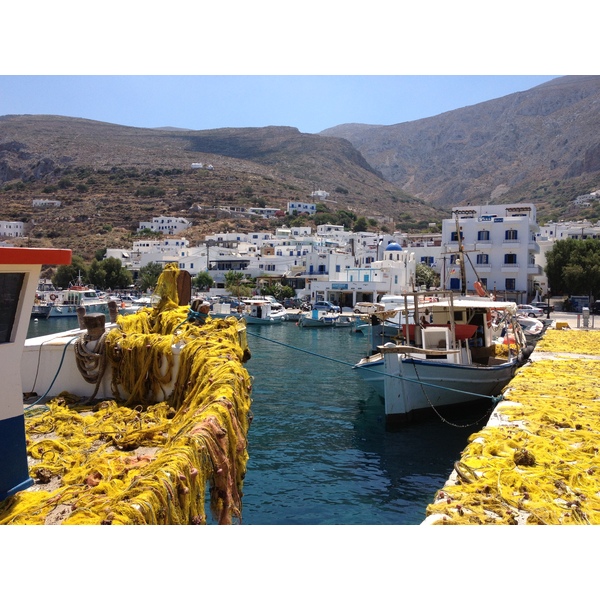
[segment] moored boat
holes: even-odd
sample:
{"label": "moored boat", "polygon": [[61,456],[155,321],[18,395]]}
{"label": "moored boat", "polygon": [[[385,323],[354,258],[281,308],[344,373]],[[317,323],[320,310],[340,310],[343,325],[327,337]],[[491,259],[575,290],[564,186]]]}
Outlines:
{"label": "moored boat", "polygon": [[297,323],[298,326],[303,327],[333,327],[339,320],[339,313],[328,313],[314,309],[309,312],[303,313]]}
{"label": "moored boat", "polygon": [[[497,302],[487,298],[458,296],[450,292],[443,292],[435,301],[422,303],[422,293],[411,294],[412,327],[407,322],[397,340],[379,346],[377,353],[363,359],[354,366],[356,372],[384,398],[386,421],[388,426],[406,422],[425,414],[435,412],[441,407],[454,407],[470,404],[497,395],[512,378],[527,356],[527,344],[516,320],[516,305],[511,302]],[[513,344],[500,346],[495,339],[499,318],[510,324],[515,337]]]}
{"label": "moored boat", "polygon": [[109,315],[109,300],[100,298],[96,290],[77,282],[77,284],[71,285],[67,290],[63,290],[56,292],[50,296],[49,309],[47,314],[47,318],[71,317],[77,316],[77,311],[78,307],[84,307],[87,313],[101,313],[108,317]]}

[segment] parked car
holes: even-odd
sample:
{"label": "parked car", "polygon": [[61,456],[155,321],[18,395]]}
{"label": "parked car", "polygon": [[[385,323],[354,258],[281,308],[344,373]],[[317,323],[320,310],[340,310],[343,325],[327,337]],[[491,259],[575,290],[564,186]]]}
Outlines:
{"label": "parked car", "polygon": [[595,302],[591,304],[590,309],[591,313],[596,315],[600,314],[600,300],[596,300]]}
{"label": "parked car", "polygon": [[531,305],[537,308],[538,308],[542,309],[545,314],[549,307],[550,312],[554,312],[554,307],[546,302],[532,302]]}
{"label": "parked car", "polygon": [[312,308],[315,310],[318,310],[330,312],[342,312],[339,306],[332,303],[328,301],[318,301],[313,304]]}
{"label": "parked car", "polygon": [[524,315],[529,317],[538,318],[544,316],[544,310],[535,306],[531,305],[523,304],[519,304],[517,307],[517,314]]}
{"label": "parked car", "polygon": [[384,310],[384,305],[380,303],[362,302],[357,302],[354,307],[353,312],[357,314],[370,314],[375,312]]}

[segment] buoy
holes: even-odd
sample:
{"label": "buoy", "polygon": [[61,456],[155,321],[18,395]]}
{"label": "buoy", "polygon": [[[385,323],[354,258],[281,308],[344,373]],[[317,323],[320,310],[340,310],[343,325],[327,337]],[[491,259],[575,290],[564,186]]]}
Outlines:
{"label": "buoy", "polygon": [[478,295],[482,297],[486,296],[485,288],[484,290],[483,286],[480,281],[476,281],[474,284],[474,288]]}

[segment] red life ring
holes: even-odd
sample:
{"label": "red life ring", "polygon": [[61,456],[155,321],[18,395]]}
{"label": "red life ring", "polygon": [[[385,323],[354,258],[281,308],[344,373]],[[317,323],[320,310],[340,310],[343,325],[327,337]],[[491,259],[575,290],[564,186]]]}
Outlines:
{"label": "red life ring", "polygon": [[480,281],[476,281],[474,284],[474,288],[477,293],[480,297],[485,297],[486,295],[485,288],[484,290],[483,286]]}
{"label": "red life ring", "polygon": [[50,294],[50,300],[55,301],[58,297],[58,296],[54,294]]}

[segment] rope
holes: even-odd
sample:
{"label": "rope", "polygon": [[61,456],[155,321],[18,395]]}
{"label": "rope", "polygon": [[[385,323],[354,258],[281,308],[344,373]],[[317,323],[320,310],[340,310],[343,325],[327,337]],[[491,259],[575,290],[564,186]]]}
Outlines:
{"label": "rope", "polygon": [[[254,337],[298,351],[302,352],[327,360],[353,368],[355,368],[355,364],[351,363],[316,353],[312,351],[297,347],[275,340],[267,338],[253,332],[248,331],[247,334]],[[382,372],[382,376],[390,377],[422,385],[449,391],[456,391],[454,388],[426,382],[421,382],[420,380],[398,375],[390,374]],[[494,402],[498,402],[502,397],[502,395],[498,396],[481,395],[477,393],[460,390],[462,393],[480,398],[486,398],[490,399]],[[369,364],[368,366],[362,367],[367,369],[372,368]]]}
{"label": "rope", "polygon": [[[67,349],[69,345],[78,339],[78,337],[73,337],[64,346],[59,365],[53,379],[45,393],[29,406],[24,408],[24,413],[28,411],[33,409],[38,404],[44,400],[48,395],[54,384],[62,368]],[[34,381],[34,386],[35,388],[35,383],[39,369],[39,364],[40,364],[42,344],[39,351],[38,356],[38,362],[37,366],[36,377]],[[45,408],[43,407],[37,407],[40,408]]]}
{"label": "rope", "polygon": [[77,368],[84,379],[87,383],[95,384],[94,390],[88,401],[91,403],[95,398],[106,370],[107,360],[105,349],[105,341],[108,333],[105,330],[96,343],[94,351],[88,350],[88,345],[91,340],[89,334],[83,334],[76,340],[74,348]]}
{"label": "rope", "polygon": [[110,364],[112,371],[111,387],[128,400],[106,398],[91,407],[86,401],[64,392],[47,403],[45,412],[28,415],[25,421],[29,468],[36,485],[0,502],[0,524],[206,524],[205,500],[209,497],[211,515],[220,525],[241,521],[243,483],[248,459],[247,434],[252,419],[251,400],[252,379],[241,361],[248,356],[245,332],[236,319],[207,319],[204,324],[191,323],[186,309],[172,302],[178,271],[175,263],[166,266],[157,286],[164,295],[156,308],[118,317],[116,325],[100,338],[93,352],[85,347],[85,336],[80,336],[76,346],[77,363],[81,374],[88,382],[99,382],[102,370]]}

